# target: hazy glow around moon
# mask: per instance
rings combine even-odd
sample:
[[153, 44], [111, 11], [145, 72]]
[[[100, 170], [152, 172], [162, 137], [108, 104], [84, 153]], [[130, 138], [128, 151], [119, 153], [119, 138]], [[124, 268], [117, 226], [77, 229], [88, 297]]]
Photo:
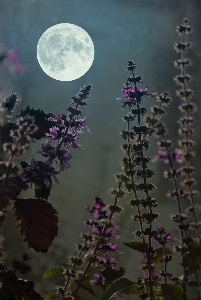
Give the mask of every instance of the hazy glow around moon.
[[57, 80], [64, 81], [71, 81], [81, 77], [88, 71], [92, 64], [94, 59], [94, 46], [92, 41], [90, 37], [86, 31], [80, 27], [73, 24], [66, 23], [62, 23], [53, 26], [48, 29], [44, 32], [39, 40], [37, 47], [37, 58], [40, 65], [44, 72], [51, 77]]

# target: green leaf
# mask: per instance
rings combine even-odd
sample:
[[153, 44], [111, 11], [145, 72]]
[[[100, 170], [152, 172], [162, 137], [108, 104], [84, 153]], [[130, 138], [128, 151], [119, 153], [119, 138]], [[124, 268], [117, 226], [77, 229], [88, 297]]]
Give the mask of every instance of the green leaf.
[[133, 283], [129, 280], [125, 278], [122, 278], [117, 281], [109, 286], [101, 295], [99, 299], [100, 300], [110, 300], [114, 299], [117, 295], [121, 293], [124, 288], [132, 284]]
[[[91, 285], [90, 281], [88, 280], [86, 280], [81, 283], [81, 287], [92, 295], [95, 296], [95, 294]], [[74, 282], [78, 284], [79, 281], [78, 280], [74, 280]]]
[[116, 270], [110, 267], [108, 267], [102, 271], [101, 272], [105, 279], [107, 283], [111, 283], [112, 281], [117, 279], [123, 276], [124, 274], [125, 276], [125, 269], [121, 267], [120, 268], [119, 270]]
[[56, 299], [57, 296], [54, 294], [50, 293], [46, 295], [44, 299], [45, 300], [52, 300]]
[[140, 252], [146, 252], [149, 248], [147, 243], [145, 242], [132, 242], [128, 243], [123, 243], [124, 245]]
[[161, 284], [162, 296], [163, 296], [165, 300], [188, 300], [185, 294], [185, 293], [181, 287], [175, 284]]
[[137, 284], [132, 284], [130, 285], [124, 289], [123, 289], [121, 293], [124, 294], [128, 295], [131, 294], [141, 294], [142, 292], [143, 291], [139, 289]]
[[[161, 246], [160, 248], [154, 249], [154, 253], [152, 254], [151, 259], [156, 265], [158, 265], [163, 257], [163, 249]], [[170, 255], [173, 254], [171, 250], [169, 248], [165, 248], [165, 251], [166, 255]]]
[[54, 276], [63, 276], [61, 277], [65, 276], [63, 274], [64, 269], [61, 267], [54, 267], [56, 268], [52, 268], [46, 271], [43, 276], [42, 278], [44, 279]]

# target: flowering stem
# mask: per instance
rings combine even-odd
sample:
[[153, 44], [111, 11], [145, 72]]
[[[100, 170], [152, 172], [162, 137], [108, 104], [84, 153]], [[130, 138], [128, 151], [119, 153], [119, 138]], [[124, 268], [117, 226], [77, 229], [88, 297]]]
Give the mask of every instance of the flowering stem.
[[[75, 296], [77, 293], [88, 271], [93, 263], [93, 259], [91, 259], [87, 264], [80, 279], [79, 280], [75, 289], [73, 292], [73, 296]], [[100, 242], [97, 242], [97, 243], [94, 250], [93, 251], [92, 256], [93, 258], [96, 254], [99, 248], [100, 244]], [[105, 225], [101, 233], [100, 237], [104, 237], [104, 235], [108, 227]], [[114, 208], [117, 204], [118, 196], [116, 195], [114, 199]], [[110, 214], [108, 220], [110, 222], [113, 216], [114, 212], [114, 209]], [[122, 181], [120, 181], [118, 185], [118, 189], [120, 189], [122, 184]]]
[[[150, 205], [149, 210], [150, 217], [149, 230], [149, 250], [147, 253], [146, 251], [147, 262], [149, 270], [149, 280], [150, 296], [151, 300], [155, 299], [154, 298], [153, 285], [152, 279], [151, 260], [151, 253], [150, 251], [151, 247], [152, 243], [151, 241], [152, 223], [152, 209]], [[147, 185], [146, 174], [146, 163], [145, 165], [142, 161], [142, 167], [144, 175], [144, 180], [145, 190], [147, 201], [151, 200], [150, 199], [150, 198]], [[140, 113], [138, 113], [138, 124], [139, 128], [141, 126]], [[139, 141], [140, 145], [142, 143], [141, 132], [140, 130], [139, 132]], [[138, 112], [140, 108], [139, 101], [137, 98], [137, 106]], [[141, 150], [141, 158], [145, 157], [144, 156], [143, 150]], [[135, 92], [137, 92], [137, 88], [136, 83], [134, 83], [135, 87]], [[132, 74], [134, 78], [134, 73], [132, 69]]]
[[[187, 188], [189, 188], [191, 201], [193, 217], [195, 224], [197, 224], [197, 220], [195, 210], [195, 205], [194, 198], [192, 190], [192, 186], [191, 185]], [[186, 133], [185, 137], [186, 143], [186, 152], [188, 158], [190, 152], [189, 145], [189, 132], [190, 134], [189, 122], [186, 122]], [[182, 64], [181, 71], [182, 75], [185, 76], [185, 68]], [[189, 105], [189, 100], [190, 100], [186, 93], [185, 94], [185, 96], [186, 104]], [[185, 41], [185, 32], [182, 32], [182, 43], [186, 42]], [[190, 164], [190, 160], [188, 159], [186, 159], [186, 165], [189, 170]], [[198, 238], [200, 238], [200, 230], [198, 227], [196, 230]], [[188, 121], [189, 117], [189, 111], [187, 108], [186, 113], [186, 118]], [[184, 80], [183, 85], [184, 92], [185, 91], [186, 92], [186, 83]], [[181, 60], [183, 60], [184, 56], [183, 50], [181, 53]], [[187, 174], [187, 178], [188, 180], [192, 179], [190, 177], [189, 171]]]
[[[174, 187], [176, 192], [176, 196], [178, 209], [179, 214], [181, 215], [182, 211], [181, 213], [180, 197], [180, 193], [178, 187], [177, 179], [173, 165], [172, 159], [169, 147], [167, 144], [166, 138], [165, 137], [163, 133], [161, 133], [161, 136], [164, 142], [165, 148], [168, 153], [168, 161], [173, 175], [173, 179]], [[186, 234], [186, 230], [184, 229], [180, 229], [181, 236], [182, 240]], [[184, 225], [183, 221], [180, 218], [179, 221], [180, 226]]]
[[[130, 146], [130, 137], [128, 133], [127, 144], [128, 142], [128, 151], [129, 165], [130, 171], [132, 171], [133, 170], [131, 162]], [[141, 231], [143, 231], [143, 227], [142, 222], [141, 213], [139, 203], [137, 206], [137, 211], [139, 216], [139, 220], [140, 226]], [[135, 186], [133, 173], [131, 172], [131, 179], [134, 191], [134, 195], [135, 199], [139, 198], [137, 196], [137, 192]], [[129, 133], [130, 128], [129, 124], [130, 124], [129, 120], [128, 118], [127, 125], [127, 129]], [[129, 116], [131, 111], [130, 112], [131, 107], [129, 105]], [[145, 242], [145, 238], [143, 235], [143, 242]]]
[[[91, 230], [93, 225], [92, 222], [89, 228], [89, 231], [87, 237], [86, 237], [84, 245], [83, 245], [78, 254], [77, 257], [80, 257], [83, 251], [83, 250], [87, 244], [89, 237], [91, 233]], [[65, 292], [67, 288], [71, 278], [74, 270], [76, 266], [76, 262], [75, 261], [71, 269], [71, 275], [70, 273], [67, 279], [64, 286], [64, 292]]]

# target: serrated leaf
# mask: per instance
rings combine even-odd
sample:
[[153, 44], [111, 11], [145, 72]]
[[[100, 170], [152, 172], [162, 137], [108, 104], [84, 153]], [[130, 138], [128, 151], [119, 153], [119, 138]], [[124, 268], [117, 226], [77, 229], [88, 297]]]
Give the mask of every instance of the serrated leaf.
[[140, 252], [146, 252], [149, 248], [147, 243], [143, 242], [132, 242], [128, 243], [123, 243], [124, 245]]
[[120, 268], [119, 270], [116, 270], [110, 267], [105, 268], [102, 272], [101, 270], [101, 273], [104, 277], [107, 283], [109, 283], [123, 276], [124, 274], [125, 276], [125, 269], [121, 267]]
[[43, 110], [37, 109], [39, 110], [36, 110], [27, 106], [28, 107], [24, 110], [21, 110], [21, 112], [19, 116], [16, 117], [18, 117], [22, 116], [23, 117], [27, 114], [35, 118], [34, 123], [38, 128], [38, 130], [31, 135], [31, 137], [38, 140], [44, 137], [46, 137], [46, 133], [49, 133], [49, 129], [53, 126], [55, 126], [56, 123], [53, 121], [48, 120], [48, 118], [53, 117], [53, 114], [51, 113], [46, 114]]
[[60, 276], [64, 277], [63, 270], [65, 270], [61, 267], [54, 267], [56, 268], [52, 268], [46, 271], [43, 276], [42, 278], [44, 279], [54, 276]]
[[121, 293], [123, 289], [124, 289], [128, 286], [132, 284], [133, 283], [129, 280], [125, 278], [121, 278], [114, 283], [109, 286], [101, 295], [99, 299], [100, 300], [110, 300], [114, 299], [117, 295]]
[[[165, 253], [169, 255], [173, 254], [174, 253], [170, 250], [172, 249], [166, 248], [165, 248]], [[153, 250], [156, 251], [158, 253], [159, 253], [163, 254], [163, 248], [161, 247]]]
[[44, 299], [45, 300], [52, 300], [56, 299], [57, 295], [50, 293], [46, 295]]
[[0, 299], [14, 299], [19, 300], [23, 299], [30, 300], [40, 300], [44, 299], [34, 290], [34, 284], [32, 281], [28, 280], [24, 280], [20, 278], [8, 268], [5, 264], [1, 263], [0, 264], [0, 280], [2, 284], [0, 291]]
[[14, 207], [14, 212], [13, 216], [16, 217], [17, 222], [21, 219], [21, 223], [16, 226], [20, 228], [20, 234], [24, 236], [24, 241], [28, 243], [28, 247], [33, 249], [37, 252], [41, 252], [46, 253], [51, 245], [53, 240], [57, 236], [58, 230], [58, 216], [57, 212], [47, 200], [42, 199], [38, 199], [32, 198], [34, 199], [16, 199]]
[[163, 296], [165, 300], [188, 300], [185, 294], [185, 293], [181, 287], [175, 284], [161, 284], [162, 296]]

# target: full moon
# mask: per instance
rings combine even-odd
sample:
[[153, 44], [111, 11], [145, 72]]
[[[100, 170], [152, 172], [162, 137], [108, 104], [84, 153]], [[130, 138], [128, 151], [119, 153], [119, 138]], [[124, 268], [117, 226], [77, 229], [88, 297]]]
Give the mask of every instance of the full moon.
[[76, 25], [67, 23], [63, 23], [52, 26], [43, 33], [38, 42], [37, 49], [37, 58], [40, 65], [44, 72], [49, 76], [57, 80], [62, 81], [71, 81], [81, 77], [89, 70], [93, 62], [94, 58], [94, 46], [92, 40], [86, 31], [80, 27]]

